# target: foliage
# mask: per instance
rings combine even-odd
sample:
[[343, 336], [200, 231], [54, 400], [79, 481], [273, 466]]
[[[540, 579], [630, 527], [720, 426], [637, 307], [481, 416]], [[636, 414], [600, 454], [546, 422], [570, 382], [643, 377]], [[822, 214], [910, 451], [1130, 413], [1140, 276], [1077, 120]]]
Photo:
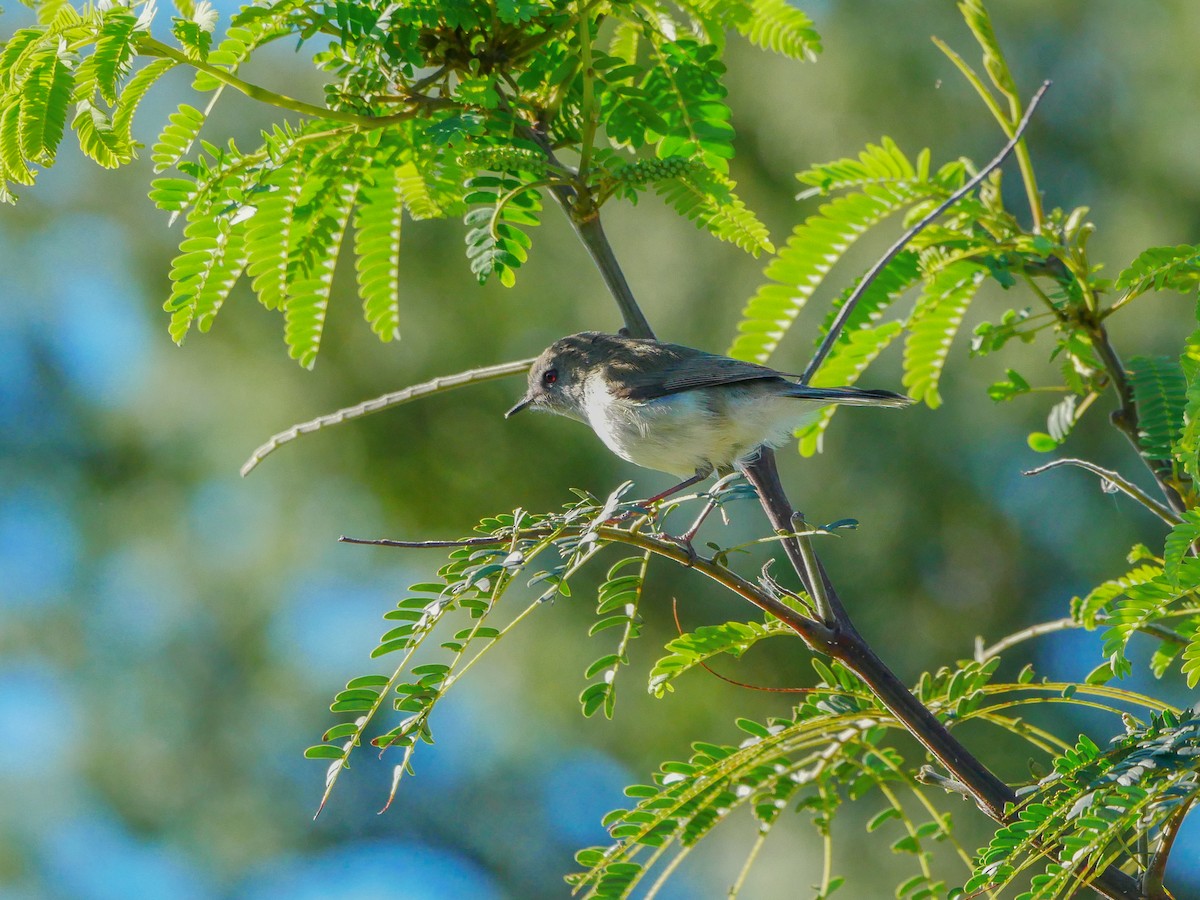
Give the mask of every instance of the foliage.
[[[1072, 602], [1070, 625], [1103, 631], [1102, 663], [1083, 684], [1036, 683], [1028, 666], [1012, 683], [993, 681], [1000, 659], [992, 652], [923, 674], [912, 693], [941, 728], [972, 721], [1020, 739], [1051, 773], [1024, 787], [1001, 813], [992, 842], [973, 856], [957, 844], [946, 796], [968, 788], [924, 764], [906, 732], [922, 734], [862, 672], [810, 638], [824, 627], [817, 580], [811, 597], [782, 587], [765, 572], [753, 583], [731, 566], [732, 547], [703, 556], [660, 533], [654, 510], [624, 501], [625, 484], [602, 502], [584, 494], [562, 513], [515, 513], [482, 520], [472, 537], [454, 543], [437, 580], [418, 584], [385, 617], [390, 624], [371, 657], [397, 660], [390, 673], [353, 678], [329, 708], [352, 718], [329, 729], [307, 756], [328, 761], [324, 804], [361, 743], [397, 752], [389, 806], [420, 742], [430, 742], [439, 700], [516, 626], [555, 597], [571, 598], [573, 579], [612, 544], [625, 548], [601, 582], [591, 634], [610, 643], [584, 673], [582, 712], [614, 715], [618, 672], [628, 665], [652, 555], [690, 567], [767, 612], [767, 617], [702, 626], [672, 639], [649, 675], [650, 692], [665, 697], [717, 653], [738, 659], [763, 638], [799, 634], [831, 657], [813, 659], [819, 682], [788, 715], [736, 723], [749, 736], [738, 745], [698, 742], [687, 760], [664, 763], [651, 784], [629, 787], [632, 806], [607, 816], [611, 845], [582, 851], [571, 884], [591, 897], [627, 897], [652, 873], [656, 887], [714, 827], [744, 807], [754, 823], [755, 841], [732, 891], [736, 895], [783, 809], [808, 814], [829, 855], [837, 813], [846, 801], [883, 802], [867, 830], [897, 836], [892, 850], [913, 856], [914, 872], [895, 892], [904, 899], [993, 895], [1019, 883], [1029, 899], [1070, 896], [1111, 869], [1136, 871], [1143, 885], [1159, 878], [1175, 832], [1197, 793], [1195, 715], [1108, 684], [1132, 673], [1136, 635], [1154, 638], [1153, 675], [1200, 683], [1200, 317], [1175, 354], [1119, 358], [1108, 330], [1110, 316], [1161, 292], [1194, 293], [1200, 282], [1200, 250], [1191, 245], [1148, 248], [1112, 280], [1090, 256], [1088, 209], [1046, 209], [1024, 144], [1015, 151], [1028, 211], [1009, 210], [995, 174], [958, 196], [977, 166], [961, 158], [934, 167], [929, 149], [910, 157], [886, 137], [854, 156], [807, 168], [797, 178], [819, 205], [776, 254], [765, 227], [735, 194], [728, 167], [735, 148], [721, 60], [727, 31], [793, 58], [810, 58], [820, 46], [807, 16], [781, 0], [686, 0], [671, 9], [641, 0], [619, 3], [454, 0], [415, 5], [276, 0], [242, 8], [217, 43], [209, 5], [180, 2], [169, 45], [150, 36], [150, 9], [37, 3], [40, 25], [18, 31], [0, 50], [0, 200], [54, 162], [69, 121], [84, 154], [106, 168], [133, 160], [132, 116], [151, 87], [172, 68], [189, 67], [206, 105], [178, 107], [150, 153], [158, 173], [150, 196], [183, 230], [166, 307], [173, 339], [209, 329], [233, 286], [244, 276], [265, 307], [282, 312], [288, 352], [307, 367], [318, 354], [342, 245], [350, 234], [364, 317], [383, 341], [399, 334], [402, 219], [463, 217], [468, 263], [478, 278], [513, 285], [548, 195], [582, 228], [613, 198], [634, 202], [651, 189], [684, 218], [752, 254], [768, 253], [764, 284], [746, 304], [731, 354], [765, 363], [855, 242], [898, 220], [911, 224], [952, 196], [955, 203], [888, 262], [848, 311], [853, 289], [837, 290], [816, 339], [832, 346], [813, 384], [852, 384], [891, 343], [902, 343], [903, 384], [913, 398], [937, 408], [950, 350], [986, 280], [1030, 298], [973, 330], [972, 355], [1003, 354], [1012, 342], [1045, 341], [1062, 383], [1036, 386], [1012, 367], [988, 392], [996, 403], [1053, 392], [1045, 430], [1027, 436], [1034, 450], [1054, 452], [1104, 396], [1116, 401], [1112, 421], [1156, 483], [1160, 501], [1114, 473], [1112, 484], [1167, 523], [1161, 553], [1138, 546], [1127, 571]], [[1007, 135], [1014, 135], [1024, 104], [981, 2], [964, 0], [959, 7], [981, 50], [984, 76], [939, 42]], [[325, 106], [309, 104], [243, 80], [239, 68], [264, 45], [284, 37], [318, 48], [311, 59], [326, 79]], [[249, 149], [200, 137], [215, 103], [229, 87], [289, 114]], [[1013, 711], [1047, 703], [1107, 710], [1126, 724], [1107, 752], [1094, 737], [1065, 738]], [[801, 453], [817, 452], [833, 409], [800, 433]], [[815, 895], [826, 898], [844, 883], [827, 862]], [[943, 856], [958, 857], [962, 887], [956, 885]], [[1039, 633], [1036, 626], [1005, 639], [1008, 647]]]
[[[782, 0], [696, 0], [669, 12], [654, 3], [483, 2], [383, 6], [366, 2], [314, 3], [280, 0], [243, 6], [215, 42], [215, 15], [208, 4], [179, 3], [170, 46], [149, 35], [153, 4], [83, 9], [45, 0], [37, 5], [42, 24], [15, 33], [0, 54], [0, 199], [13, 202], [12, 185], [32, 185], [38, 168], [52, 165], [74, 103], [71, 125], [85, 154], [105, 167], [128, 164], [138, 149], [129, 129], [133, 113], [154, 82], [176, 65], [195, 70], [194, 89], [209, 98], [202, 109], [184, 103], [172, 115], [151, 152], [156, 170], [167, 174], [150, 191], [160, 208], [185, 222], [167, 306], [171, 337], [180, 342], [193, 326], [206, 331], [243, 274], [265, 307], [283, 311], [288, 352], [303, 365], [312, 366], [319, 348], [339, 252], [350, 222], [356, 234], [353, 244], [365, 319], [382, 340], [398, 335], [401, 219], [405, 211], [413, 220], [463, 215], [470, 268], [482, 282], [493, 275], [510, 287], [531, 246], [525, 229], [538, 223], [544, 189], [565, 191], [572, 217], [584, 222], [615, 196], [633, 201], [651, 187], [695, 225], [753, 254], [773, 251], [766, 229], [738, 197], [727, 174], [733, 139], [721, 58], [727, 31], [792, 58], [812, 58], [820, 46], [808, 17]], [[315, 106], [242, 79], [238, 70], [259, 48], [287, 36], [314, 47], [312, 62], [325, 77], [327, 106]], [[289, 114], [251, 150], [202, 140], [200, 135], [220, 96], [229, 86]], [[563, 147], [580, 158], [573, 168], [557, 159]]]

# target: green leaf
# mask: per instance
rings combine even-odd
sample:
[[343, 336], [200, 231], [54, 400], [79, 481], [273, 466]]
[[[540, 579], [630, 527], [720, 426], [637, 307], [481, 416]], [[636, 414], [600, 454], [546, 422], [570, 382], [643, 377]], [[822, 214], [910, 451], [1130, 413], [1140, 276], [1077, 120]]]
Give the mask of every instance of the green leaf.
[[345, 229], [358, 188], [357, 182], [350, 178], [333, 178], [320, 189], [328, 192], [320, 199], [318, 212], [309, 217], [308, 231], [298, 244], [299, 263], [293, 280], [289, 282], [285, 302], [285, 339], [290, 356], [306, 368], [312, 368], [320, 343], [332, 288], [333, 274]]
[[132, 40], [138, 17], [122, 6], [113, 6], [104, 13], [104, 23], [97, 34], [94, 53], [90, 58], [94, 72], [96, 86], [102, 98], [110, 105], [117, 102], [118, 82], [128, 75], [136, 50]]
[[1172, 457], [1174, 445], [1182, 434], [1184, 413], [1187, 397], [1187, 385], [1179, 362], [1171, 357], [1161, 356], [1150, 357], [1134, 356], [1128, 360], [1129, 378], [1138, 414], [1139, 442], [1143, 455], [1152, 460], [1166, 460]]
[[1029, 447], [1036, 452], [1043, 453], [1054, 451], [1059, 446], [1059, 442], [1050, 435], [1042, 432], [1033, 432], [1028, 435], [1027, 442]]
[[767, 229], [733, 192], [734, 182], [714, 171], [693, 171], [679, 177], [657, 182], [654, 187], [657, 193], [680, 214], [720, 239], [729, 242], [756, 257], [763, 252], [774, 253]]
[[1200, 247], [1191, 245], [1181, 245], [1174, 247], [1156, 247], [1145, 250], [1125, 269], [1117, 276], [1114, 286], [1130, 297], [1139, 295], [1152, 289], [1158, 291], [1169, 290], [1187, 293], [1195, 291], [1200, 283]]
[[401, 228], [402, 196], [393, 169], [372, 169], [361, 189], [354, 217], [356, 268], [364, 314], [373, 331], [385, 342], [399, 338], [399, 259]]
[[77, 134], [80, 146], [84, 153], [94, 161], [105, 168], [114, 168], [131, 160], [133, 156], [132, 147], [126, 144], [107, 113], [94, 105], [88, 99], [78, 103], [72, 125]]
[[341, 747], [324, 744], [320, 744], [307, 748], [304, 752], [304, 757], [310, 759], [319, 759], [328, 760], [341, 759], [345, 756], [345, 752]]
[[172, 339], [178, 344], [182, 342], [194, 322], [202, 333], [210, 328], [213, 320], [245, 266], [246, 252], [243, 227], [231, 224], [227, 219], [212, 216], [206, 207], [194, 211], [184, 232], [184, 239], [180, 246], [180, 253], [173, 262], [171, 271], [172, 291], [163, 308], [172, 314], [169, 328]]
[[1186, 510], [1181, 517], [1183, 521], [1173, 527], [1165, 541], [1163, 573], [1172, 586], [1180, 586], [1181, 567], [1184, 557], [1190, 554], [1194, 544], [1200, 539], [1200, 510]]
[[751, 13], [744, 25], [738, 23], [737, 30], [757, 46], [794, 59], [813, 60], [821, 48], [820, 38], [813, 26], [812, 20], [799, 9], [785, 0], [751, 0]]
[[946, 188], [939, 182], [930, 182], [924, 164], [918, 169], [886, 138], [881, 146], [869, 145], [857, 159], [838, 161], [800, 173], [797, 178], [821, 191], [853, 188], [856, 192], [833, 199], [795, 228], [785, 246], [763, 272], [768, 282], [746, 303], [738, 329], [740, 333], [728, 352], [736, 358], [765, 363], [811, 296], [835, 264], [862, 234], [888, 217], [921, 200], [944, 195]]
[[66, 111], [72, 96], [74, 82], [73, 67], [75, 59], [73, 54], [59, 56], [59, 47], [57, 43], [39, 50], [23, 83], [19, 117], [20, 148], [25, 159], [48, 166], [54, 162], [56, 151], [66, 127]]
[[942, 404], [938, 384], [950, 347], [970, 303], [986, 275], [986, 268], [970, 260], [959, 260], [942, 267], [927, 280], [908, 323], [908, 332], [905, 342], [903, 383], [908, 389], [909, 396], [934, 408]]
[[180, 104], [177, 110], [169, 116], [168, 123], [162, 130], [151, 154], [155, 172], [162, 172], [173, 166], [189, 151], [205, 121], [206, 115], [188, 104]]
[[133, 116], [148, 90], [167, 72], [176, 67], [179, 63], [170, 59], [159, 59], [151, 62], [139, 70], [129, 81], [125, 88], [121, 93], [113, 112], [113, 127], [124, 144], [131, 148], [135, 145], [132, 130]]
[[722, 653], [738, 658], [748, 649], [762, 639], [792, 632], [777, 619], [772, 618], [766, 623], [732, 621], [719, 625], [702, 626], [667, 643], [666, 648], [670, 653], [657, 661], [650, 673], [649, 690], [655, 697], [662, 697], [670, 687], [670, 682], [685, 672]]

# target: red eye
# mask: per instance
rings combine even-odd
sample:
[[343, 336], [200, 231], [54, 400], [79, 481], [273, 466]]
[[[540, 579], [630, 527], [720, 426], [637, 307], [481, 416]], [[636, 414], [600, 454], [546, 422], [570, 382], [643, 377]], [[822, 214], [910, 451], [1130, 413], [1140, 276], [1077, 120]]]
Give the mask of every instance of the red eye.
[[558, 379], [558, 374], [556, 369], [552, 368], [545, 371], [543, 375], [543, 382], [546, 384], [554, 384]]

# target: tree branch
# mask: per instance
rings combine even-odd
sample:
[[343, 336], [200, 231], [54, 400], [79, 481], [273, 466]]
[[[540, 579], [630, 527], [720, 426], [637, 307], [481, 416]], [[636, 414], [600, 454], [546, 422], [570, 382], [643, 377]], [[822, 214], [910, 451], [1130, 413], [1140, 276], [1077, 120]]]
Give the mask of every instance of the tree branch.
[[1193, 802], [1189, 800], [1176, 810], [1162, 827], [1159, 844], [1142, 878], [1142, 887], [1147, 900], [1172, 900], [1172, 895], [1164, 888], [1164, 877], [1172, 847], [1182, 824]]
[[440, 376], [429, 381], [407, 387], [295, 425], [274, 435], [255, 450], [241, 468], [240, 473], [244, 478], [268, 455], [280, 446], [306, 434], [422, 397], [527, 371], [533, 362], [531, 358], [466, 371], [446, 376]]
[[1011, 138], [998, 154], [972, 178], [937, 207], [904, 233], [866, 273], [854, 291], [843, 305], [828, 332], [802, 374], [800, 383], [807, 384], [831, 351], [855, 306], [874, 280], [886, 266], [916, 235], [940, 216], [951, 206], [972, 191], [1003, 162], [1020, 142], [1038, 104], [1052, 83], [1046, 80], [1031, 99]]
[[1106, 326], [1098, 316], [1090, 311], [1080, 318], [1080, 324], [1084, 327], [1118, 397], [1119, 408], [1111, 414], [1110, 419], [1113, 425], [1124, 434], [1138, 456], [1146, 465], [1158, 484], [1171, 509], [1178, 515], [1187, 509], [1180, 495], [1170, 483], [1172, 473], [1169, 461], [1148, 459], [1142, 452], [1139, 436], [1139, 417], [1131, 386], [1125, 368], [1112, 344]]
[[[953, 776], [962, 782], [981, 810], [998, 822], [1009, 822], [1006, 806], [1017, 802], [1014, 791], [971, 754], [887, 667], [857, 631], [813, 549], [809, 535], [793, 535], [795, 513], [779, 479], [773, 450], [763, 446], [756, 457], [737, 466], [755, 488], [772, 527], [780, 537], [786, 554], [815, 603], [822, 622], [810, 620], [770, 596], [772, 603], [787, 609], [789, 618], [782, 620], [800, 634], [813, 649], [838, 660], [859, 676], [904, 726]], [[892, 257], [922, 228], [990, 173], [1016, 146], [1049, 82], [1044, 83], [1031, 101], [1013, 137], [998, 156], [982, 172], [908, 232], [862, 280], [855, 294], [846, 302], [800, 381], [806, 383], [832, 348], [859, 297]], [[574, 205], [578, 195], [564, 196], [556, 192], [574, 228], [596, 260], [633, 336], [653, 337], [648, 324], [631, 323], [629, 309], [638, 310], [597, 219], [589, 238], [584, 233], [591, 216], [580, 216]], [[1092, 887], [1113, 900], [1143, 900], [1136, 881], [1111, 865], [1093, 881]], [[679, 547], [663, 553], [686, 565], [691, 558]], [[532, 135], [553, 159], [546, 137], [531, 129]], [[738, 593], [765, 610], [759, 601], [739, 589]]]
[[1070, 465], [1080, 467], [1097, 475], [1148, 509], [1169, 526], [1173, 527], [1181, 522], [1180, 517], [1171, 509], [1151, 497], [1134, 484], [1115, 471], [1106, 469], [1088, 461], [1076, 458], [1062, 458], [1021, 473], [1027, 476], [1033, 476], [1064, 465]]

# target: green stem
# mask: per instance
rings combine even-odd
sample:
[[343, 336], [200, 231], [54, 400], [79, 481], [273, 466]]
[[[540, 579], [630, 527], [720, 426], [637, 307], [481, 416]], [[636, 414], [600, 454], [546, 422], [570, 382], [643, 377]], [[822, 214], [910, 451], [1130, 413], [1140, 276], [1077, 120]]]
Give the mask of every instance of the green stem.
[[282, 109], [313, 117], [349, 123], [364, 129], [375, 129], [411, 119], [416, 113], [412, 111], [386, 116], [366, 116], [311, 104], [244, 81], [226, 70], [189, 57], [181, 51], [148, 37], [142, 37], [138, 42], [138, 52], [150, 57], [170, 59], [204, 72], [222, 83], [235, 89], [254, 100]]
[[[1007, 137], [1012, 138], [1017, 131], [1017, 125], [1023, 114], [1016, 97], [1009, 97], [1010, 111], [1006, 113], [978, 75], [962, 57], [939, 38], [933, 36], [932, 41], [951, 61], [976, 91], [1001, 127]], [[1041, 233], [1045, 213], [1028, 149], [1022, 139], [1017, 145], [1014, 154], [1017, 158], [1032, 216], [1032, 232]]]
[[586, 182], [590, 167], [590, 162], [597, 125], [594, 96], [594, 80], [595, 74], [592, 66], [590, 18], [581, 12], [578, 25], [582, 74], [582, 92], [581, 111], [582, 125], [580, 159], [578, 170], [581, 181]]

